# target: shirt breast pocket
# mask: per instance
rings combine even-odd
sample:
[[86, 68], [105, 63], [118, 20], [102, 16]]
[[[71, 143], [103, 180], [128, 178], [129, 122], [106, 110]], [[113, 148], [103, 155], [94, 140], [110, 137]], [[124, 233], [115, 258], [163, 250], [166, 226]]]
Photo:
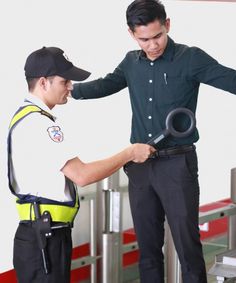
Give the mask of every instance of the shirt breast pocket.
[[164, 105], [171, 104], [171, 105], [176, 104], [174, 103], [179, 104], [187, 98], [191, 94], [193, 87], [192, 83], [186, 79], [187, 78], [181, 76], [169, 75], [165, 73], [164, 72], [163, 79], [161, 85], [161, 89], [162, 89], [159, 93], [159, 102]]

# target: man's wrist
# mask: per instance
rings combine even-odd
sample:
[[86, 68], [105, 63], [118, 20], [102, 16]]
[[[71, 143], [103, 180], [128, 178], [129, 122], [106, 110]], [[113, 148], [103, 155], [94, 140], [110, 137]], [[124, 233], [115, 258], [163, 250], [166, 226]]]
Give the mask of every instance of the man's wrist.
[[77, 99], [83, 99], [82, 94], [81, 96], [79, 85], [80, 85], [79, 83], [75, 83], [74, 85], [73, 83], [73, 91], [72, 89], [71, 94], [72, 98]]

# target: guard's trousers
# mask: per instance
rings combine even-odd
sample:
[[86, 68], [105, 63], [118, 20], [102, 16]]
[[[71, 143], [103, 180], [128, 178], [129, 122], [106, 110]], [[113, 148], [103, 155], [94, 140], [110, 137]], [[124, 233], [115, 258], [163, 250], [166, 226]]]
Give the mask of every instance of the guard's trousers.
[[71, 257], [72, 249], [71, 228], [64, 228], [53, 230], [53, 236], [47, 239], [47, 248], [46, 248], [50, 265], [50, 273], [45, 275], [43, 264], [41, 250], [39, 249], [35, 232], [30, 223], [25, 224], [19, 224], [18, 228], [16, 232], [14, 241], [13, 264], [17, 275], [18, 283], [70, 283], [70, 279]]
[[198, 170], [197, 156], [195, 150], [189, 152], [176, 155], [163, 156], [148, 160], [144, 163], [139, 164], [135, 163], [127, 166], [125, 170], [129, 178], [129, 196], [132, 215], [140, 252], [139, 270], [142, 283], [164, 283], [164, 258], [163, 254], [164, 234], [164, 222], [166, 217], [171, 230], [174, 242], [179, 258], [181, 264], [183, 283], [207, 283], [205, 265], [203, 256], [198, 223], [199, 197]]

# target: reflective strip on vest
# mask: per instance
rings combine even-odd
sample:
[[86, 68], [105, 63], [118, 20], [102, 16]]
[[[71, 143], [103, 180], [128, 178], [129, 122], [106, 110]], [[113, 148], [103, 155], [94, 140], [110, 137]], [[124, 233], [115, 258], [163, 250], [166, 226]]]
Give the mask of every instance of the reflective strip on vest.
[[18, 121], [25, 117], [29, 114], [35, 112], [41, 112], [42, 110], [38, 107], [34, 105], [29, 105], [25, 107], [20, 110], [20, 111], [15, 114], [10, 123], [10, 124], [9, 128], [11, 129]]
[[[9, 186], [13, 194], [17, 196], [17, 200], [16, 205], [20, 220], [35, 220], [34, 210], [32, 208], [32, 203], [19, 203], [20, 196], [15, 192], [13, 185], [15, 181], [12, 176], [11, 172], [12, 168], [11, 163], [11, 132], [14, 126], [16, 126], [18, 122], [20, 122], [23, 118], [32, 113], [37, 112], [48, 117], [49, 119], [53, 120], [52, 115], [35, 105], [31, 104], [21, 108], [16, 112], [10, 123], [9, 129], [8, 156], [8, 172]], [[68, 222], [72, 223], [79, 209], [79, 200], [77, 191], [74, 187], [75, 193], [74, 206], [66, 205], [62, 202], [58, 204], [58, 202], [54, 204], [52, 203], [48, 204], [41, 196], [40, 199], [40, 211], [41, 215], [44, 211], [49, 211], [52, 217], [52, 221], [59, 222]]]
[[[78, 205], [73, 207], [65, 206], [65, 205], [45, 204], [40, 204], [40, 211], [41, 215], [44, 211], [49, 211], [52, 219], [55, 222], [63, 222], [67, 223], [68, 222], [73, 223], [74, 219], [75, 218], [78, 211]], [[19, 217], [21, 221], [30, 220], [35, 220], [35, 217], [33, 207], [31, 203], [27, 203], [23, 204], [16, 203], [16, 207], [18, 211]]]

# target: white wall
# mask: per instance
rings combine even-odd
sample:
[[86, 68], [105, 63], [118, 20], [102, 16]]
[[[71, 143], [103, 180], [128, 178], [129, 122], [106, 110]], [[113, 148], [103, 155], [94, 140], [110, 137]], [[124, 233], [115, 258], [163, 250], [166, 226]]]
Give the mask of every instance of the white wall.
[[[2, 102], [0, 106], [1, 123], [0, 132], [0, 179], [1, 185], [0, 198], [1, 231], [0, 252], [0, 273], [12, 268], [12, 245], [15, 229], [17, 225], [17, 216], [13, 199], [8, 191], [6, 175], [6, 141], [7, 129], [10, 118], [27, 91], [23, 70], [25, 59], [30, 52], [43, 46], [58, 46], [65, 50], [70, 59], [75, 64], [92, 72], [91, 79], [103, 76], [108, 72], [113, 70], [122, 59], [127, 51], [137, 47], [135, 42], [129, 37], [125, 21], [125, 11], [127, 6], [131, 1], [126, 0], [118, 1], [105, 0], [93, 1], [91, 9], [91, 1], [68, 0], [35, 1], [27, 0], [18, 1], [10, 0], [3, 0], [0, 5], [1, 49], [0, 58], [1, 66], [0, 71]], [[206, 86], [201, 86], [197, 116], [201, 138], [198, 144], [201, 191], [201, 204], [229, 197], [229, 177], [230, 169], [236, 165], [236, 151], [235, 144], [236, 134], [235, 117], [236, 97]], [[104, 99], [93, 101], [70, 101], [66, 106], [57, 108], [56, 112], [65, 118], [65, 122], [73, 136], [74, 146], [78, 149], [78, 153], [84, 161], [105, 157], [121, 149], [129, 143], [130, 123], [130, 108], [127, 90], [123, 90], [120, 94]], [[224, 64], [236, 68], [235, 52], [236, 46], [234, 35], [236, 23], [236, 3], [194, 2], [166, 0], [165, 5], [172, 24], [170, 35], [178, 42], [199, 46]], [[82, 221], [78, 230], [83, 231], [78, 239], [77, 230], [73, 233], [75, 244], [83, 242], [87, 238], [86, 221]], [[88, 217], [82, 214], [87, 214], [86, 208], [81, 211], [81, 217]], [[122, 185], [128, 181], [122, 174]], [[39, 143], [38, 150], [48, 150], [40, 148]]]

